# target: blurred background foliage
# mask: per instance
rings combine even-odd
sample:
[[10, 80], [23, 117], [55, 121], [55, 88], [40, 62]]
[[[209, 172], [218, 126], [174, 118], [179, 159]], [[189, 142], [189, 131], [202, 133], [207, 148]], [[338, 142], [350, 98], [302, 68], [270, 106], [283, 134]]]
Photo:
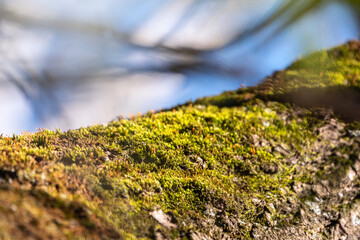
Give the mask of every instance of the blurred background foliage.
[[274, 71], [284, 68], [298, 57], [311, 51], [336, 45], [359, 36], [360, 0], [159, 0], [113, 0], [95, 1], [69, 0], [57, 1], [35, 0], [0, 0], [0, 109], [2, 116], [0, 123], [0, 133], [19, 133], [23, 130], [33, 131], [37, 128], [60, 128], [64, 130], [96, 123], [105, 123], [119, 115], [135, 114], [153, 109], [170, 107], [184, 101], [237, 88], [243, 85], [253, 85]]

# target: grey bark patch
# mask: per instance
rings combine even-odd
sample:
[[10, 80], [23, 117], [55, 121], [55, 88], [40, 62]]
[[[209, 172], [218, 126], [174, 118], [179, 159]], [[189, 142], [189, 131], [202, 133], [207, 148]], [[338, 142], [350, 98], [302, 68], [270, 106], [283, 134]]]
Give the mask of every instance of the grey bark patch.
[[208, 240], [211, 238], [209, 238], [205, 235], [196, 231], [192, 231], [190, 234], [190, 239], [193, 240]]
[[151, 216], [158, 222], [163, 226], [167, 228], [177, 228], [177, 224], [175, 224], [173, 219], [170, 215], [166, 214], [160, 209], [161, 210], [156, 210], [150, 213]]

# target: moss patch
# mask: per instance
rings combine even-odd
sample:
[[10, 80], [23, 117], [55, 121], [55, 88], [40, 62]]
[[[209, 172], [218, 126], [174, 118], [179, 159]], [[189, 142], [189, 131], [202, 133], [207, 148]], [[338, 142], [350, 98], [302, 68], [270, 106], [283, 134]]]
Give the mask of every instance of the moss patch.
[[[0, 138], [0, 201], [5, 203], [0, 209], [0, 222], [7, 222], [9, 227], [0, 228], [0, 235], [6, 238], [18, 229], [27, 229], [16, 233], [20, 236], [28, 236], [45, 239], [55, 235], [64, 238], [87, 237], [117, 239], [151, 238], [196, 239], [202, 237], [216, 239], [227, 238], [260, 238], [268, 233], [290, 236], [292, 227], [297, 229], [297, 236], [303, 239], [316, 234], [327, 237], [335, 232], [329, 224], [333, 221], [332, 212], [339, 212], [347, 206], [355, 206], [353, 202], [357, 195], [342, 192], [342, 199], [335, 200], [344, 184], [355, 192], [360, 181], [356, 176], [360, 153], [358, 148], [360, 129], [355, 117], [350, 124], [343, 123], [343, 114], [333, 115], [334, 104], [328, 101], [326, 105], [306, 106], [289, 98], [299, 91], [329, 91], [334, 87], [352, 91], [356, 100], [359, 95], [360, 79], [359, 42], [352, 42], [330, 50], [318, 52], [296, 62], [284, 71], [276, 73], [258, 86], [200, 99], [193, 103], [183, 104], [165, 112], [149, 113], [129, 119], [120, 119], [106, 125], [98, 125], [66, 132], [43, 130], [33, 134], [25, 133], [17, 136]], [[320, 227], [305, 219], [314, 215]], [[328, 218], [317, 216], [319, 212], [328, 214]], [[30, 216], [20, 219], [14, 216]], [[320, 204], [316, 199], [322, 199]]]

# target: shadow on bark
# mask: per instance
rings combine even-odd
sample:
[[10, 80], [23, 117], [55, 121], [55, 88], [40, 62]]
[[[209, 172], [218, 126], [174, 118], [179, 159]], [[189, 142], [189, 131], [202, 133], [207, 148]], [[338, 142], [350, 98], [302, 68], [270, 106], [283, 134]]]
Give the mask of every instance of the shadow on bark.
[[274, 96], [272, 100], [275, 100], [281, 102], [285, 102], [295, 104], [302, 107], [309, 108], [320, 107], [331, 108], [337, 116], [347, 122], [360, 121], [360, 89], [355, 87], [333, 86], [334, 87], [320, 88], [307, 88], [303, 87], [291, 92], [284, 94]]

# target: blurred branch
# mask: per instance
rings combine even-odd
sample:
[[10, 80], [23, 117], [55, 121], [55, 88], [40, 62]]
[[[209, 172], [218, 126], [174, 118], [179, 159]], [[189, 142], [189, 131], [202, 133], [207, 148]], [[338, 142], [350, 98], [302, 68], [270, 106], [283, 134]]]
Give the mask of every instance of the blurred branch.
[[121, 44], [127, 45], [129, 47], [141, 50], [151, 50], [163, 52], [193, 54], [195, 54], [202, 51], [189, 48], [188, 50], [185, 48], [174, 48], [170, 47], [160, 44], [156, 46], [146, 46], [138, 44], [133, 42], [131, 34], [123, 33], [116, 29], [110, 26], [106, 25], [82, 22], [77, 22], [65, 20], [61, 20], [46, 18], [38, 18], [31, 16], [23, 14], [18, 13], [10, 10], [5, 7], [0, 5], [0, 20], [4, 20], [20, 24], [21, 26], [34, 28], [45, 29], [49, 29], [52, 31], [64, 31], [77, 33], [81, 32], [87, 34], [97, 37], [102, 37], [105, 33], [110, 35], [117, 41], [121, 41]]
[[18, 78], [12, 73], [8, 70], [2, 70], [3, 73], [10, 82], [14, 84], [17, 88], [28, 101], [31, 105], [34, 113], [41, 121], [45, 120], [48, 114], [51, 113], [59, 114], [61, 112], [59, 103], [53, 94], [53, 90], [56, 89], [56, 84], [51, 80], [51, 76], [47, 75], [48, 74], [39, 75], [34, 71], [24, 62], [18, 61], [17, 63], [13, 62], [12, 66], [20, 76]]
[[246, 39], [255, 35], [272, 25], [281, 20], [281, 24], [272, 31], [270, 38], [272, 38], [280, 32], [304, 16], [309, 12], [319, 6], [325, 0], [307, 0], [303, 1], [293, 0], [285, 0], [282, 4], [274, 9], [272, 13], [256, 24], [243, 31], [239, 32], [233, 39], [223, 46], [217, 49], [211, 51], [218, 51], [225, 48], [229, 48], [237, 44], [239, 44]]
[[[246, 39], [255, 35], [279, 21], [282, 22], [272, 32], [270, 38], [271, 38], [322, 4], [327, 4], [334, 1], [345, 2], [356, 8], [352, 9], [360, 13], [360, 1], [356, 0], [306, 0], [302, 1], [294, 0], [279, 0], [280, 4], [276, 7], [263, 19], [256, 24], [242, 31], [240, 31], [228, 42], [222, 46], [207, 50], [198, 49], [191, 47], [185, 47], [181, 46], [175, 47], [170, 47], [166, 45], [166, 40], [175, 33], [191, 16], [199, 5], [208, 3], [209, 0], [195, 0], [178, 20], [174, 26], [161, 38], [155, 46], [146, 46], [132, 42], [132, 35], [127, 33], [122, 32], [108, 25], [98, 24], [83, 22], [76, 22], [62, 19], [61, 20], [46, 18], [39, 18], [15, 12], [8, 9], [4, 6], [0, 6], [0, 18], [9, 21], [21, 24], [23, 26], [35, 28], [44, 28], [58, 31], [79, 32], [89, 34], [97, 37], [102, 36], [106, 33], [111, 35], [116, 40], [129, 47], [140, 50], [152, 50], [150, 51], [178, 54], [189, 56], [198, 56], [204, 53], [211, 53], [239, 44]], [[219, 1], [218, 4], [225, 4]]]
[[[293, 9], [294, 13], [292, 15], [288, 14], [290, 15], [289, 18], [282, 22], [279, 27], [275, 30], [273, 32], [270, 36], [269, 38], [272, 38], [278, 34], [282, 31], [289, 26], [293, 24], [301, 18], [303, 17], [311, 11], [315, 10], [318, 7], [325, 2], [323, 1], [325, 0], [311, 0], [304, 4], [298, 7], [294, 6], [297, 9]], [[295, 1], [297, 0], [292, 0]]]
[[199, 3], [204, 1], [203, 0], [199, 0], [197, 1], [193, 1], [193, 3], [189, 5], [186, 11], [184, 11], [184, 14], [178, 19], [176, 23], [162, 38], [158, 40], [158, 44], [157, 42], [156, 47], [160, 47], [163, 46], [166, 40], [177, 32], [180, 27], [189, 20], [194, 13], [196, 8], [197, 7], [201, 4]]

